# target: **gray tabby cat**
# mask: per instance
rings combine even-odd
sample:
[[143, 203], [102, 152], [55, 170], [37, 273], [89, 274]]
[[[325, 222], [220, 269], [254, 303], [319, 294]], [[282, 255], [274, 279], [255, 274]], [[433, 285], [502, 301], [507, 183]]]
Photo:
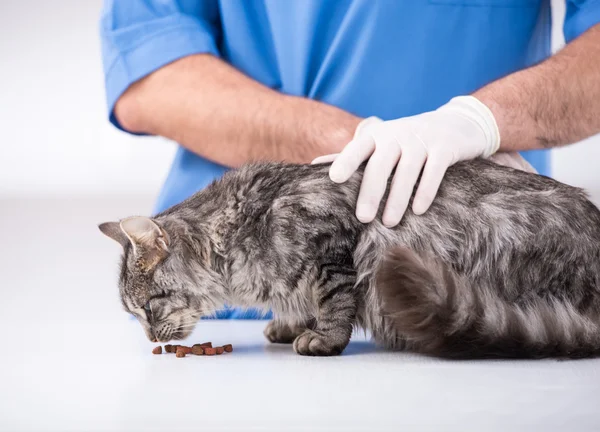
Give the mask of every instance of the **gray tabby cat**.
[[276, 318], [266, 326], [265, 335], [271, 342], [291, 343], [298, 354], [323, 356], [340, 354], [348, 344], [354, 325], [367, 329], [378, 343], [391, 349], [409, 349], [426, 354], [456, 358], [511, 357], [580, 357], [600, 354], [600, 212], [581, 191], [545, 177], [503, 167], [483, 159], [455, 164], [449, 169], [435, 201], [427, 213], [417, 217], [409, 210], [398, 227], [388, 230], [378, 220], [365, 226], [353, 216], [362, 170], [342, 186], [329, 181], [327, 165], [256, 164], [230, 172], [204, 190], [153, 218], [135, 217], [100, 225], [100, 230], [124, 246], [119, 285], [123, 306], [138, 318], [150, 340], [165, 341], [187, 337], [200, 317], [211, 314], [224, 305], [272, 309]]

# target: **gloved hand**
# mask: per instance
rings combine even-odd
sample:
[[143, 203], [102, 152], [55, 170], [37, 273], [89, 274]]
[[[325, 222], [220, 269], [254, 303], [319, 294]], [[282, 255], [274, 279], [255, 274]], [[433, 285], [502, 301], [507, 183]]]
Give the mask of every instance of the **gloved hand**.
[[[537, 170], [517, 152], [499, 152], [490, 156], [488, 159], [497, 164], [526, 172], [538, 174]], [[379, 118], [374, 116], [363, 119], [358, 125], [352, 138], [355, 139], [359, 136], [367, 131], [373, 125], [384, 122]], [[318, 157], [313, 163], [333, 162], [337, 157], [339, 153]]]
[[471, 96], [459, 96], [434, 111], [389, 121], [381, 121], [376, 118], [365, 119], [357, 128], [354, 139], [337, 155], [329, 155], [314, 159], [313, 164], [334, 160], [330, 168], [329, 175], [334, 182], [341, 183], [349, 179], [362, 163], [369, 159], [364, 172], [357, 204], [356, 215], [361, 222], [371, 222], [375, 217], [392, 171], [396, 169], [382, 219], [384, 225], [391, 227], [399, 223], [406, 209], [414, 187], [422, 170], [423, 174], [413, 202], [413, 211], [417, 214], [422, 214], [429, 208], [436, 194], [447, 168], [458, 161], [490, 156], [498, 150], [500, 143], [500, 134], [492, 112], [482, 102]]

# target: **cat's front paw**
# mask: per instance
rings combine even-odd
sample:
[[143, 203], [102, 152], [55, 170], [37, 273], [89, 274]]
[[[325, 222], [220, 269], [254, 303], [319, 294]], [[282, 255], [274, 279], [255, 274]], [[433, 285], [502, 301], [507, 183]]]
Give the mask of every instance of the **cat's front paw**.
[[293, 327], [285, 323], [273, 320], [274, 321], [269, 322], [264, 331], [264, 335], [270, 342], [274, 343], [278, 343], [289, 344], [293, 342], [298, 335], [302, 333], [303, 329], [302, 330], [297, 327]]
[[306, 330], [294, 340], [293, 347], [297, 354], [311, 356], [327, 356], [340, 355], [347, 344], [347, 341], [341, 341], [334, 337], [320, 334], [312, 330]]

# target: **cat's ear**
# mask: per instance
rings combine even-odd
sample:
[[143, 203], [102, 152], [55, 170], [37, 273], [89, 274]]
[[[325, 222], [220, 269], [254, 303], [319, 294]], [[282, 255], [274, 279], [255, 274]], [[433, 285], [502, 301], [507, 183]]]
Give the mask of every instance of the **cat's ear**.
[[168, 253], [168, 247], [169, 241], [167, 233], [157, 224], [151, 219], [147, 217], [136, 216], [125, 219], [120, 222], [120, 227], [132, 244], [136, 252], [140, 248], [147, 252], [162, 252], [162, 254]]
[[121, 228], [119, 222], [106, 222], [98, 225], [98, 227], [102, 233], [121, 244], [124, 249], [129, 242], [129, 240]]

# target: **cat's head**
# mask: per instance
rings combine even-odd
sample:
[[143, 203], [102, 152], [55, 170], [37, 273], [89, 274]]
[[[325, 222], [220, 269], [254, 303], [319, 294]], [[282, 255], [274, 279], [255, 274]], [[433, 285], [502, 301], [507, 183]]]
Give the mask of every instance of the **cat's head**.
[[179, 244], [175, 244], [176, 239], [155, 221], [146, 217], [131, 217], [118, 222], [108, 222], [99, 225], [100, 230], [106, 235], [121, 244], [124, 250], [122, 258], [119, 285], [121, 299], [124, 309], [136, 317], [150, 340], [163, 342], [182, 339], [190, 334], [201, 315], [201, 311], [207, 307], [201, 294], [202, 282], [197, 282], [203, 271], [201, 264], [190, 264], [193, 268], [187, 266]]

